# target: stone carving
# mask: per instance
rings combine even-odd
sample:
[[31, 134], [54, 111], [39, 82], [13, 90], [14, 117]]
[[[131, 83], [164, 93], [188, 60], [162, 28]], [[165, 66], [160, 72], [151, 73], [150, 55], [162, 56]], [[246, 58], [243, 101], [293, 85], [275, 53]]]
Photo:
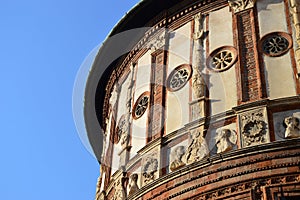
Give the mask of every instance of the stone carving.
[[99, 176], [97, 180], [96, 192], [96, 196], [95, 200], [100, 200], [100, 193], [101, 181], [101, 177]]
[[203, 132], [196, 130], [194, 130], [191, 135], [192, 135], [192, 140], [188, 147], [185, 155], [186, 161], [187, 164], [194, 163], [192, 162], [198, 161], [202, 159], [206, 156], [207, 156], [209, 152], [208, 150], [208, 146], [204, 137], [204, 136]]
[[237, 138], [236, 132], [234, 130], [226, 129], [219, 129], [221, 130], [217, 130], [217, 133], [215, 138], [216, 142], [217, 149], [217, 153], [222, 153], [227, 152], [231, 150], [236, 146]]
[[264, 36], [261, 40], [261, 47], [264, 54], [271, 57], [275, 57], [280, 56], [286, 53], [290, 49], [292, 45], [291, 43], [292, 39], [291, 39], [290, 35], [284, 32], [273, 32]]
[[107, 198], [106, 199], [106, 195], [105, 191], [102, 191], [99, 196], [96, 200], [106, 200]]
[[241, 116], [241, 124], [242, 124], [241, 128], [242, 136], [242, 140], [243, 146], [247, 146], [256, 145], [264, 143], [268, 141], [267, 130], [267, 124], [265, 118], [264, 113], [262, 109], [256, 111], [247, 113]]
[[237, 53], [235, 48], [230, 46], [225, 46], [218, 48], [211, 52], [209, 57], [207, 60], [207, 62], [208, 68], [216, 72], [221, 72], [226, 70], [232, 67], [236, 61], [237, 59]]
[[109, 104], [110, 103], [113, 108], [118, 98], [118, 94], [119, 90], [118, 92], [119, 88], [118, 90], [119, 87], [117, 83], [114, 87], [113, 92], [112, 90], [111, 96], [109, 100]]
[[150, 157], [146, 157], [144, 166], [142, 168], [142, 174], [144, 179], [144, 183], [146, 184], [154, 180], [155, 178], [155, 173], [158, 169], [158, 160], [152, 156], [148, 156]]
[[119, 122], [117, 129], [118, 141], [118, 143], [120, 143], [123, 149], [124, 148], [128, 145], [129, 140], [128, 127], [129, 125], [125, 118], [124, 114], [120, 119]]
[[296, 138], [300, 137], [300, 136], [299, 119], [293, 116], [290, 116], [284, 119], [284, 123], [286, 126], [285, 134], [285, 138], [289, 139], [290, 138]]
[[161, 35], [155, 36], [151, 42], [150, 41], [149, 47], [151, 50], [153, 52], [160, 49], [163, 49], [165, 45], [166, 41], [165, 41], [166, 39], [165, 32]]
[[256, 0], [228, 0], [228, 3], [234, 13], [235, 13], [251, 8], [253, 8], [256, 2]]
[[292, 16], [292, 20], [294, 25], [296, 38], [296, 41], [298, 45], [295, 52], [296, 52], [296, 59], [298, 67], [300, 67], [300, 1], [298, 0], [290, 0], [290, 11]]
[[184, 166], [185, 166], [185, 164], [182, 160], [183, 157], [185, 153], [185, 147], [183, 146], [179, 146], [175, 148], [171, 154], [171, 160], [173, 160], [170, 165], [170, 170], [173, 171], [174, 171]]
[[192, 85], [194, 94], [197, 99], [198, 99], [204, 96], [205, 94], [205, 89], [204, 91], [205, 85], [205, 83], [203, 77], [200, 75], [201, 74], [196, 72], [196, 74], [195, 72], [192, 78]]
[[126, 110], [127, 112], [122, 117], [121, 127], [119, 127], [118, 135], [120, 139], [119, 141], [121, 144], [122, 149], [119, 153], [120, 160], [119, 162], [119, 166], [125, 166], [128, 161], [129, 156], [130, 144], [130, 127], [132, 122], [131, 113], [131, 109], [132, 105], [131, 104], [133, 92], [134, 79], [135, 75], [134, 75], [136, 70], [135, 69], [136, 63], [132, 62], [130, 67], [130, 71], [127, 80], [127, 85], [123, 85], [127, 90], [126, 106]]
[[102, 167], [100, 167], [100, 175], [97, 180], [96, 193], [95, 200], [104, 200], [106, 199], [106, 195], [105, 191], [103, 191], [105, 179], [106, 173], [105, 174], [105, 169]]
[[182, 64], [174, 69], [170, 74], [167, 80], [167, 89], [172, 92], [177, 91], [182, 88], [186, 85], [191, 76], [192, 72], [191, 66], [187, 64]]
[[127, 195], [131, 195], [137, 192], [139, 189], [137, 182], [138, 178], [138, 174], [132, 174], [129, 179], [128, 187], [127, 191]]
[[203, 23], [204, 18], [203, 17], [202, 13], [199, 13], [195, 15], [194, 18], [195, 25], [193, 26], [195, 27], [194, 34], [194, 40], [198, 40], [202, 38], [204, 34]]
[[149, 100], [150, 100], [148, 95], [144, 93], [138, 98], [138, 99], [134, 107], [133, 114], [135, 119], [137, 119], [141, 117], [142, 117], [142, 116], [146, 111], [149, 105]]
[[194, 35], [195, 45], [194, 49], [195, 59], [195, 63], [193, 66], [192, 86], [194, 95], [197, 99], [202, 97], [206, 94], [204, 93], [205, 87], [205, 83], [200, 71], [201, 71], [201, 67], [203, 64], [203, 43], [204, 31], [203, 24], [204, 18], [202, 14], [203, 13], [198, 13], [198, 14], [194, 16]]
[[178, 89], [183, 87], [187, 82], [189, 78], [190, 74], [189, 76], [189, 71], [187, 69], [183, 68], [182, 69], [178, 69], [173, 75], [170, 80], [170, 87], [171, 87], [173, 91], [178, 90]]
[[113, 198], [113, 200], [125, 200], [126, 198], [126, 194], [125, 185], [124, 187], [126, 180], [127, 182], [127, 178], [123, 177], [122, 177], [120, 178], [119, 178], [115, 184], [115, 192]]

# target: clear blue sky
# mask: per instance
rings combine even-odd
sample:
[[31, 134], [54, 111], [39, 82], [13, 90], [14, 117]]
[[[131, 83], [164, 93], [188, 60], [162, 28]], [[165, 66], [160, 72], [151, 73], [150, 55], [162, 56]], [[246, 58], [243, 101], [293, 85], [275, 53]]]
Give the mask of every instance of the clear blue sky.
[[99, 174], [99, 167], [97, 162], [82, 144], [75, 128], [72, 112], [72, 97], [73, 87], [77, 72], [82, 62], [92, 49], [102, 42], [112, 28], [130, 8], [136, 4], [139, 0], [112, 0], [108, 1], [90, 0], [67, 1], [63, 0], [1, 0], [0, 5], [0, 90], [1, 94], [0, 103], [0, 125], [1, 129], [0, 152], [0, 200], [94, 200], [96, 181]]

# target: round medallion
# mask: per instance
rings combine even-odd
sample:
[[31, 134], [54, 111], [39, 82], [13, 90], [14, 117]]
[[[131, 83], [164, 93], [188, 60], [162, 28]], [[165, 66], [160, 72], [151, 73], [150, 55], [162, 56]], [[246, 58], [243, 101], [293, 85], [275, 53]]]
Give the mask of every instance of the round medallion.
[[264, 54], [271, 57], [275, 57], [283, 55], [291, 48], [292, 44], [292, 40], [290, 35], [286, 33], [282, 32], [273, 32], [268, 34], [263, 37], [262, 38], [260, 42], [261, 49]]
[[216, 49], [211, 53], [207, 60], [207, 67], [211, 70], [215, 71], [216, 72], [221, 72], [226, 70], [233, 66], [237, 59], [237, 55], [236, 50], [234, 47], [229, 46], [225, 46]]
[[138, 118], [142, 117], [143, 113], [144, 114], [148, 107], [150, 99], [149, 96], [149, 92], [144, 92], [144, 93], [140, 95], [140, 96], [137, 100], [133, 108], [133, 113], [132, 111], [133, 117], [134, 119], [138, 119]]
[[173, 92], [183, 88], [190, 78], [192, 73], [192, 69], [190, 65], [186, 64], [184, 64], [175, 68], [170, 74], [167, 80], [167, 88], [168, 90]]

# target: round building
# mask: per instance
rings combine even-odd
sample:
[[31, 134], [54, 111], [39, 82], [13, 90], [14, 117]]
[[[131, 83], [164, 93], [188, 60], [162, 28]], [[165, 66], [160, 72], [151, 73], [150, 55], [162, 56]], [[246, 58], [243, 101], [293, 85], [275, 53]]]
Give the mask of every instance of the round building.
[[97, 185], [96, 200], [171, 199], [195, 199], [208, 200], [212, 199], [267, 200], [293, 200], [300, 199], [300, 53], [300, 0], [170, 0], [166, 1], [152, 0], [143, 0], [132, 9], [113, 29], [99, 51], [92, 66], [86, 85], [84, 108], [85, 123], [90, 143], [100, 163], [101, 174]]

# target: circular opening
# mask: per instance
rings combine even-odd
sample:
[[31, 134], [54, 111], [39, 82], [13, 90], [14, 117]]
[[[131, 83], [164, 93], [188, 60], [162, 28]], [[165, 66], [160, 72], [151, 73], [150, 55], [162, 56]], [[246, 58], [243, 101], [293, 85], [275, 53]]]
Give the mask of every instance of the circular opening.
[[260, 48], [263, 53], [268, 56], [272, 57], [276, 57], [281, 56], [288, 52], [288, 51], [292, 46], [292, 39], [290, 35], [286, 33], [282, 32], [273, 32], [271, 33], [270, 33], [261, 38], [260, 43]]
[[149, 105], [150, 100], [149, 93], [150, 92], [145, 92], [141, 94], [137, 100], [133, 108], [133, 110], [132, 114], [134, 119], [137, 119], [143, 116], [143, 115], [147, 109]]
[[216, 49], [211, 53], [207, 60], [207, 67], [211, 70], [215, 71], [216, 72], [221, 72], [227, 70], [233, 66], [237, 59], [237, 55], [236, 50], [234, 47], [229, 46], [225, 46]]
[[172, 92], [177, 91], [184, 87], [190, 78], [192, 74], [192, 70], [191, 66], [187, 64], [184, 64], [177, 67], [172, 71], [168, 77], [167, 82], [167, 89]]

